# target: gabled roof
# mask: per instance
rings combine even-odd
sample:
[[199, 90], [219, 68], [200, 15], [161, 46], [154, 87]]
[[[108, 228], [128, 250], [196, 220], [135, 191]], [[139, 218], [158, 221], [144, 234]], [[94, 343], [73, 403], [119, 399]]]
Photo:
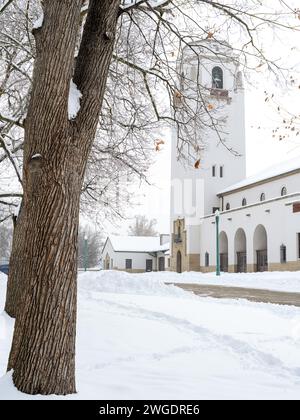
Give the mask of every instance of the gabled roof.
[[161, 251], [162, 252], [169, 250], [169, 244], [160, 245], [160, 237], [148, 237], [126, 236], [122, 236], [110, 235], [107, 240], [109, 239], [113, 248], [117, 252], [144, 252], [148, 253], [157, 252]]
[[246, 189], [248, 187], [254, 186], [258, 184], [270, 182], [271, 180], [284, 177], [294, 173], [300, 172], [300, 156], [296, 157], [296, 158], [286, 161], [280, 163], [272, 166], [263, 171], [249, 177], [219, 192], [218, 196], [226, 195], [235, 191], [240, 190]]

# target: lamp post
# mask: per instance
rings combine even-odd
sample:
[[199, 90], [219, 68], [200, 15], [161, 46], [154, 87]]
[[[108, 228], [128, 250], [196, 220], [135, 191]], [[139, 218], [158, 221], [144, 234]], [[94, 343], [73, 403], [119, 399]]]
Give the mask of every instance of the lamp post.
[[85, 273], [87, 271], [88, 259], [88, 239], [87, 235], [85, 235], [84, 240], [84, 269]]
[[220, 264], [220, 244], [219, 231], [220, 213], [218, 209], [215, 213], [216, 229], [216, 275], [219, 276], [221, 275]]

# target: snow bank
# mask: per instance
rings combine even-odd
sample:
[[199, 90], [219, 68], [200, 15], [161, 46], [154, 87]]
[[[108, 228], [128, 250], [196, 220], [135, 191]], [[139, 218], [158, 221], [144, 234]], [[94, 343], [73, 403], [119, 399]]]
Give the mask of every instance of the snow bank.
[[[6, 294], [7, 276], [0, 272], [0, 376], [6, 372], [8, 358], [12, 340], [13, 330], [14, 324], [14, 320], [7, 315], [4, 311], [5, 300]], [[4, 379], [1, 379], [0, 384], [0, 397], [1, 393]], [[7, 381], [9, 382], [9, 379], [6, 378]]]
[[136, 275], [115, 271], [101, 271], [99, 272], [92, 272], [84, 273], [79, 275], [79, 285], [80, 289], [87, 290], [91, 292], [115, 293], [122, 294], [167, 296], [180, 297], [192, 297], [192, 295], [178, 288], [178, 287], [166, 285], [163, 278], [152, 276]]
[[75, 83], [71, 79], [70, 86], [69, 97], [68, 108], [68, 112], [69, 120], [71, 120], [75, 119], [80, 109], [80, 101], [82, 97], [82, 94], [77, 87]]
[[20, 394], [16, 388], [15, 387], [12, 380], [13, 370], [2, 377], [0, 379], [0, 387], [2, 395], [5, 395], [6, 400], [13, 400], [18, 399], [18, 394]]
[[0, 281], [4, 281], [4, 283], [7, 279], [7, 276], [4, 274], [0, 272]]
[[214, 285], [230, 286], [237, 287], [257, 289], [264, 289], [277, 291], [294, 292], [300, 293], [300, 272], [276, 272], [254, 273], [243, 273], [239, 274], [235, 273], [224, 273], [218, 278], [215, 273], [210, 273], [206, 274], [193, 272], [189, 273], [178, 274], [173, 272], [164, 272], [162, 273], [150, 273], [138, 275], [141, 279], [145, 276], [149, 279], [153, 278], [168, 283], [176, 283]]
[[[73, 399], [99, 400], [166, 399], [199, 400], [216, 399], [300, 399], [300, 308], [240, 301], [205, 298], [185, 298], [185, 293], [164, 284], [163, 279], [171, 273], [139, 274], [135, 275], [110, 271], [80, 274], [79, 281], [78, 319], [76, 357], [76, 374], [78, 394], [65, 397], [50, 396], [46, 397], [22, 394], [13, 385], [11, 373], [6, 374], [6, 364], [12, 339], [13, 321], [2, 313], [7, 276], [0, 275], [0, 400]], [[92, 291], [107, 292], [102, 294]]]
[[7, 276], [1, 272], [0, 273], [0, 315], [1, 313], [1, 312], [4, 307], [5, 302], [6, 288], [7, 280]]

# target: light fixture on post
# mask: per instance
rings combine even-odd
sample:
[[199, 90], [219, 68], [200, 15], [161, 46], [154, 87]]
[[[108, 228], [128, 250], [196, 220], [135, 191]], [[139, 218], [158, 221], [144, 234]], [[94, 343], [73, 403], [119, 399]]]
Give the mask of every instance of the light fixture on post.
[[84, 237], [84, 269], [85, 273], [87, 271], [88, 259], [88, 238], [86, 234]]
[[220, 216], [220, 212], [218, 209], [215, 213], [216, 229], [216, 275], [219, 276], [221, 275], [220, 264], [220, 247], [219, 228]]

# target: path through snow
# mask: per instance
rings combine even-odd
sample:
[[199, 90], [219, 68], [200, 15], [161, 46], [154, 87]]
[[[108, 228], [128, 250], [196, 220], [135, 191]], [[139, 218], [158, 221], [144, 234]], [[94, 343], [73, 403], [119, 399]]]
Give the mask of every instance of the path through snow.
[[[199, 298], [173, 287], [165, 286], [159, 276], [144, 277], [111, 272], [81, 274], [79, 282], [79, 304], [77, 350], [77, 367], [78, 395], [65, 397], [71, 399], [226, 399], [246, 398], [265, 399], [300, 399], [300, 310], [296, 308], [228, 300], [220, 301], [208, 298]], [[0, 336], [0, 375], [5, 373], [5, 366], [11, 335], [12, 323], [3, 313], [0, 317], [0, 326], [5, 325], [6, 332]], [[26, 399], [31, 398], [16, 391], [12, 384], [11, 377], [7, 375], [0, 379], [0, 399]], [[0, 277], [0, 299], [3, 303], [5, 281]]]

